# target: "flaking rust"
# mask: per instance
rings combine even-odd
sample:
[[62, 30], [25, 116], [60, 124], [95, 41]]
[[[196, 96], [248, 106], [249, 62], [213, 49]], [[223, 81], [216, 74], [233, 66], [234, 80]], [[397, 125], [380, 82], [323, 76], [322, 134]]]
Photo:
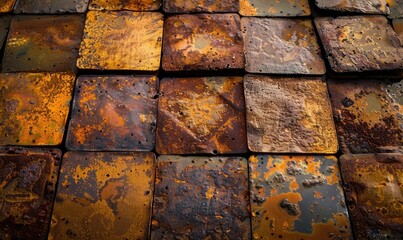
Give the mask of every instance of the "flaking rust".
[[166, 239], [250, 239], [250, 227], [247, 166], [247, 159], [236, 157], [191, 157], [169, 156], [160, 156], [157, 162], [156, 181], [151, 232], [151, 240]]
[[395, 31], [398, 35], [400, 39], [402, 46], [403, 44], [403, 19], [394, 19], [393, 22], [393, 27]]
[[4, 0], [1, 2], [0, 9], [0, 13], [8, 13], [12, 12], [13, 8], [15, 4], [16, 0]]
[[239, 13], [243, 16], [259, 16], [282, 17], [307, 16], [310, 16], [311, 12], [308, 0], [288, 0], [284, 1], [272, 0], [267, 0], [263, 1], [259, 0], [240, 0], [240, 9]]
[[192, 1], [184, 0], [165, 0], [163, 8], [165, 12], [170, 13], [178, 13], [201, 12], [207, 12], [211, 13], [226, 12], [239, 12], [239, 0], [215, 0], [217, 1], [203, 0]]
[[7, 15], [4, 15], [0, 16], [0, 50], [2, 49], [5, 39], [6, 39], [10, 24], [11, 20], [11, 16]]
[[402, 18], [403, 16], [403, 0], [386, 0], [390, 9], [390, 13], [388, 16], [388, 18], [396, 19], [398, 18]]
[[88, 4], [89, 0], [18, 0], [14, 8], [14, 13], [29, 13], [33, 14], [60, 13], [84, 13], [87, 9]]
[[331, 0], [333, 1], [325, 0], [316, 0], [315, 2], [318, 7], [322, 9], [328, 10], [332, 10], [344, 12], [368, 13], [377, 14], [389, 14], [390, 12], [388, 5], [388, 0], [356, 0], [352, 1], [338, 0]]
[[122, 10], [143, 11], [150, 11], [157, 10], [161, 7], [162, 3], [162, 0], [108, 0], [91, 0], [89, 7], [90, 10]]
[[60, 239], [147, 239], [149, 230], [154, 181], [154, 175], [155, 169], [154, 165], [155, 157], [154, 153], [132, 153], [122, 152], [118, 153], [106, 152], [89, 153], [85, 152], [68, 152], [64, 155], [53, 212], [49, 240]]
[[256, 155], [249, 158], [249, 178], [251, 183], [252, 232], [253, 239], [288, 239], [292, 240], [338, 239], [352, 239], [350, 223], [342, 189], [340, 185], [340, 176], [336, 158], [332, 156], [288, 156]]

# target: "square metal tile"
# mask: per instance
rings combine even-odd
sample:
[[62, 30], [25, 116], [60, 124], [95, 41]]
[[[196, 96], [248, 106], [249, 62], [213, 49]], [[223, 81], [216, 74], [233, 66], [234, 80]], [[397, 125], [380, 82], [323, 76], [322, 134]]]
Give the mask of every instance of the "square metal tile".
[[14, 8], [14, 13], [30, 13], [34, 14], [59, 13], [82, 13], [86, 12], [89, 0], [18, 0]]
[[91, 0], [89, 7], [90, 10], [122, 10], [143, 11], [150, 11], [157, 10], [161, 7], [162, 3], [162, 0], [108, 0]]
[[205, 0], [190, 1], [186, 0], [164, 0], [163, 10], [168, 13], [178, 13], [201, 12], [217, 13], [221, 12], [223, 13], [226, 12], [239, 12], [239, 0], [217, 0], [213, 1]]
[[282, 17], [309, 16], [311, 12], [309, 4], [309, 0], [289, 0], [285, 1], [271, 0], [240, 0], [240, 9], [239, 13], [243, 16], [261, 16]]
[[402, 44], [403, 44], [403, 19], [394, 19], [393, 22], [393, 27], [395, 31], [398, 35], [400, 39]]
[[11, 20], [11, 16], [7, 15], [3, 15], [1, 16], [0, 17], [0, 50], [1, 50], [4, 44], [5, 40], [6, 39], [10, 24]]
[[2, 0], [0, 7], [0, 13], [7, 13], [12, 12], [13, 8], [15, 4], [16, 0]]
[[315, 0], [316, 6], [322, 9], [328, 10], [332, 10], [344, 12], [366, 13], [379, 14], [388, 14], [390, 13], [388, 5], [388, 0], [356, 0], [352, 1], [338, 0], [331, 0], [333, 1], [325, 0]]
[[385, 0], [387, 1], [390, 8], [390, 15], [388, 15], [388, 18], [396, 19], [399, 18], [403, 18], [403, 0]]

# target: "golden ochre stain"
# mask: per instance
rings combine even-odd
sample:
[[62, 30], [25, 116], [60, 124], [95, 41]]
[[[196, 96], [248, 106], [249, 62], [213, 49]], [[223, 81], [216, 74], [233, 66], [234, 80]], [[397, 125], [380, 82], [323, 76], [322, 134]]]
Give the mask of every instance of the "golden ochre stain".
[[145, 11], [158, 10], [162, 3], [162, 0], [122, 0], [92, 0], [90, 4], [89, 5], [89, 9], [92, 10], [126, 10], [141, 11]]
[[240, 0], [240, 9], [239, 13], [243, 16], [267, 16], [278, 17], [305, 16], [309, 16], [311, 13], [308, 0], [289, 0], [285, 1], [273, 0], [267, 0], [263, 1], [255, 0]]
[[3, 0], [0, 6], [0, 13], [7, 13], [12, 12], [14, 5], [16, 1], [17, 0]]

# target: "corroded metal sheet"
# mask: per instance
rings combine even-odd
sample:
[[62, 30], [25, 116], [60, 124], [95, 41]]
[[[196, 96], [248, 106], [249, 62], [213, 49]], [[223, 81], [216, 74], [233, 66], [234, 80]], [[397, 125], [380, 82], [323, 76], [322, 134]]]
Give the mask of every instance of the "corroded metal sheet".
[[403, 46], [403, 19], [396, 19], [394, 20], [393, 21], [393, 27], [395, 31], [398, 35]]
[[328, 83], [337, 130], [342, 153], [356, 153], [379, 152], [386, 148], [396, 148], [403, 145], [403, 95], [402, 88], [403, 80], [399, 81], [395, 80], [386, 80], [379, 81], [372, 79], [353, 80], [329, 79]]
[[34, 71], [49, 72], [76, 71], [75, 65], [78, 54], [78, 49], [83, 32], [84, 22], [83, 16], [79, 15], [74, 15], [52, 16], [47, 15], [37, 16], [25, 16], [17, 15], [12, 18], [11, 26], [6, 45], [3, 61], [3, 71], [8, 72], [30, 72]]
[[0, 16], [0, 50], [2, 49], [5, 39], [6, 39], [10, 24], [11, 18], [11, 16], [7, 15], [4, 15]]
[[12, 12], [13, 8], [15, 4], [16, 0], [2, 0], [0, 6], [0, 13], [7, 13]]
[[90, 10], [122, 10], [143, 11], [147, 11], [158, 10], [162, 4], [162, 0], [107, 0], [91, 0], [89, 7]]
[[228, 153], [243, 153], [247, 151], [246, 140], [245, 117], [245, 105], [243, 93], [242, 77], [210, 77], [208, 78], [167, 78], [162, 80], [160, 86], [160, 95], [158, 105], [158, 117], [156, 143], [156, 151], [161, 154], [187, 154], [208, 153], [219, 154]]
[[9, 74], [0, 74], [0, 145], [59, 145], [62, 141], [69, 109], [75, 78], [75, 74], [65, 73], [25, 73]]
[[316, 5], [321, 9], [330, 10], [334, 10], [344, 12], [368, 13], [386, 14], [390, 13], [388, 6], [387, 0], [356, 0], [352, 1], [340, 0], [315, 0]]
[[72, 13], [84, 13], [87, 9], [88, 4], [89, 0], [17, 0], [17, 2], [14, 9], [14, 13], [32, 13], [36, 14], [51, 13], [63, 13], [67, 12]]
[[157, 101], [155, 97], [157, 95], [158, 81], [157, 77], [149, 76], [82, 76], [77, 79], [71, 119], [67, 136], [66, 145], [69, 150], [124, 150], [137, 151], [152, 150], [154, 147], [155, 130], [157, 110]]
[[315, 23], [327, 54], [327, 57], [331, 67], [336, 72], [359, 72], [371, 70], [378, 70], [403, 69], [403, 48], [396, 33], [393, 30], [384, 16], [346, 16], [336, 18], [316, 18]]
[[159, 156], [157, 166], [156, 181], [151, 232], [151, 239], [155, 240], [160, 239], [250, 239], [250, 228], [247, 165], [246, 159], [237, 157], [191, 157], [169, 156]]
[[154, 177], [155, 169], [154, 165], [155, 157], [154, 153], [127, 153], [99, 152], [95, 153], [81, 152], [67, 152], [64, 156], [59, 179], [57, 193], [53, 211], [49, 240], [66, 239], [147, 239], [149, 231], [151, 207], [153, 195]]
[[343, 178], [347, 205], [349, 209], [356, 239], [403, 239], [403, 210], [402, 206], [403, 198], [402, 194], [403, 190], [403, 154], [392, 153], [372, 155], [371, 154], [355, 155], [343, 155], [340, 160], [341, 169]]
[[390, 9], [390, 15], [387, 16], [390, 18], [395, 19], [399, 18], [403, 18], [403, 0], [386, 0]]
[[311, 153], [336, 153], [338, 149], [337, 138], [327, 91], [326, 84], [322, 78], [309, 77], [299, 78], [294, 78], [274, 77], [255, 75], [246, 75], [244, 83], [245, 87], [248, 145], [250, 150], [254, 152]]
[[61, 156], [61, 151], [57, 149], [44, 149], [32, 148], [28, 149], [19, 147], [0, 147], [0, 239], [8, 240], [9, 239], [47, 239], [47, 232], [50, 221], [53, 202], [58, 175]]
[[195, 14], [191, 15], [180, 15], [168, 16], [164, 25], [164, 35], [163, 39], [164, 43], [162, 61], [162, 68], [167, 71], [213, 70], [232, 69], [240, 69], [244, 68], [243, 43], [240, 26], [240, 17], [236, 14]]
[[89, 11], [87, 15], [84, 33], [84, 38], [81, 44], [80, 49], [79, 58], [77, 62], [77, 66], [82, 69], [113, 70], [135, 70], [154, 71], [159, 70], [162, 44], [163, 15], [157, 12], [105, 11]]
[[350, 223], [342, 189], [340, 185], [340, 176], [336, 158], [332, 156], [280, 156], [258, 155], [250, 157], [250, 167], [252, 222], [253, 239], [302, 239], [306, 240], [329, 239], [352, 239]]
[[245, 45], [246, 71], [252, 73], [298, 74], [323, 75], [326, 71], [325, 66], [311, 20], [307, 19], [261, 18], [242, 18], [241, 23]]
[[165, 12], [170, 13], [178, 13], [201, 12], [207, 12], [211, 13], [216, 12], [214, 13], [221, 12], [239, 12], [239, 0], [215, 0], [217, 1], [205, 0], [190, 1], [186, 0], [165, 0], [163, 8]]
[[289, 0], [285, 1], [271, 0], [240, 0], [240, 9], [239, 13], [243, 16], [266, 16], [279, 17], [300, 16], [310, 16], [311, 12], [308, 0]]

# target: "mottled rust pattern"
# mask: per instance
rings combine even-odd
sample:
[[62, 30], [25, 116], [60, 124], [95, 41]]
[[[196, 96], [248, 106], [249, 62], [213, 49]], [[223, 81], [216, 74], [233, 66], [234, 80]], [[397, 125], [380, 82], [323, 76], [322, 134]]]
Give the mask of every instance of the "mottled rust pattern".
[[155, 130], [157, 110], [157, 95], [158, 81], [157, 77], [149, 76], [115, 76], [111, 75], [106, 77], [96, 76], [82, 76], [77, 79], [72, 114], [66, 143], [68, 150], [124, 150], [137, 151], [152, 150], [154, 147]]
[[151, 236], [152, 240], [185, 239], [250, 239], [250, 228], [247, 165], [246, 159], [237, 157], [191, 157], [169, 156], [159, 156], [157, 165]]
[[403, 46], [403, 19], [394, 19], [393, 22], [393, 27], [395, 31], [398, 35]]
[[403, 0], [386, 0], [390, 9], [390, 15], [387, 16], [390, 18], [395, 19], [399, 18], [403, 18]]
[[106, 11], [88, 11], [86, 20], [83, 40], [80, 47], [79, 58], [77, 62], [77, 66], [82, 69], [113, 70], [131, 70], [154, 71], [159, 70], [162, 42], [163, 20], [163, 14], [156, 12]]
[[338, 149], [336, 132], [332, 117], [331, 107], [327, 93], [326, 84], [322, 78], [314, 77], [294, 78], [274, 77], [255, 75], [246, 75], [244, 83], [245, 87], [248, 145], [250, 150], [256, 152], [309, 153], [336, 153]]
[[32, 13], [36, 14], [51, 13], [63, 13], [67, 12], [72, 13], [84, 13], [87, 9], [88, 4], [89, 0], [17, 0], [14, 10], [15, 13]]
[[332, 18], [328, 17], [324, 18], [316, 18], [315, 23], [327, 54], [327, 57], [331, 67], [336, 72], [359, 72], [371, 70], [403, 69], [403, 48], [396, 33], [393, 30], [387, 20], [384, 16], [343, 16], [345, 17]]
[[333, 10], [345, 12], [367, 13], [388, 14], [390, 13], [388, 5], [387, 0], [356, 0], [352, 1], [342, 0], [315, 0], [316, 6], [322, 9], [329, 10]]
[[311, 12], [309, 4], [309, 0], [281, 0], [283, 1], [275, 0], [240, 0], [240, 9], [239, 13], [243, 16], [265, 16], [278, 17], [301, 16], [310, 16]]
[[12, 12], [13, 8], [15, 4], [16, 0], [2, 0], [0, 6], [0, 13], [7, 13]]
[[8, 240], [9, 239], [47, 239], [47, 234], [58, 175], [61, 156], [61, 151], [57, 149], [22, 148], [20, 147], [0, 147], [0, 239]]
[[91, 0], [89, 7], [90, 10], [122, 10], [143, 11], [147, 11], [158, 10], [161, 6], [162, 4], [162, 0]]
[[372, 79], [351, 80], [347, 79], [343, 80], [339, 79], [329, 79], [328, 83], [337, 130], [342, 153], [358, 153], [379, 152], [386, 148], [395, 148], [403, 145], [403, 92], [402, 88], [403, 80], [400, 81], [383, 79], [379, 81]]
[[252, 73], [298, 74], [323, 75], [326, 71], [325, 66], [313, 27], [312, 21], [309, 19], [259, 18], [250, 17], [252, 18], [242, 18], [241, 23], [245, 45], [246, 71]]
[[342, 189], [340, 185], [340, 176], [336, 158], [332, 156], [283, 156], [258, 155], [249, 157], [250, 176], [253, 239], [290, 239], [294, 240], [343, 239], [352, 239], [350, 223]]
[[155, 170], [154, 164], [155, 158], [154, 153], [127, 153], [99, 152], [95, 153], [77, 152], [67, 152], [64, 156], [59, 179], [57, 193], [53, 211], [49, 240], [66, 239], [148, 239]]
[[164, 0], [164, 4], [163, 8], [165, 12], [170, 13], [178, 13], [201, 12], [207, 12], [211, 13], [224, 12], [238, 12], [240, 4], [239, 5], [239, 0], [217, 0], [213, 1], [209, 0], [198, 0], [194, 1], [184, 0]]
[[167, 78], [162, 80], [160, 86], [160, 96], [158, 104], [156, 151], [161, 154], [187, 154], [210, 153], [216, 154], [233, 153], [243, 153], [247, 151], [246, 140], [245, 117], [245, 105], [243, 93], [242, 77], [210, 77], [208, 78]]
[[7, 36], [7, 35], [9, 28], [11, 20], [11, 16], [7, 15], [3, 15], [1, 16], [0, 17], [0, 51], [2, 48], [4, 43]]
[[172, 71], [211, 70], [234, 69], [240, 69], [244, 68], [243, 43], [240, 26], [240, 17], [236, 14], [196, 14], [188, 15], [180, 15], [168, 16], [164, 24], [164, 43], [162, 61], [162, 68], [166, 71]]
[[75, 75], [70, 73], [20, 73], [12, 74], [10, 73], [0, 74], [0, 145], [59, 145], [62, 141], [70, 105], [74, 85]]
[[403, 239], [403, 198], [402, 194], [403, 190], [403, 154], [392, 153], [384, 154], [343, 155], [340, 160], [342, 174], [346, 196], [346, 200], [350, 213], [356, 239]]

